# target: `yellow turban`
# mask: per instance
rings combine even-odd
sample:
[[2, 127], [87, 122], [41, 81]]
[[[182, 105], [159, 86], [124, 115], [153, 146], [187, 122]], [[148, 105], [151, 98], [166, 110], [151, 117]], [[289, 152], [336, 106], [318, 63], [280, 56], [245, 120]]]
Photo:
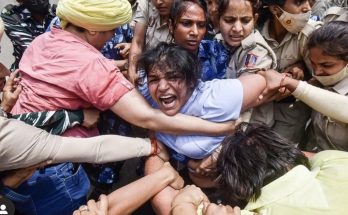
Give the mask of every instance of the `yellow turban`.
[[78, 26], [91, 31], [106, 31], [114, 29], [122, 25], [130, 22], [132, 15], [132, 11], [130, 3], [126, 0], [59, 0], [56, 13], [61, 21], [61, 26], [64, 30], [68, 23]]

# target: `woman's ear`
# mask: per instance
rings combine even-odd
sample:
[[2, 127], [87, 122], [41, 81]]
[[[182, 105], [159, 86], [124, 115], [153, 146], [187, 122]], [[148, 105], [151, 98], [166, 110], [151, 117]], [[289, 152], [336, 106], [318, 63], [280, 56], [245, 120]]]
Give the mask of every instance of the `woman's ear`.
[[257, 24], [258, 18], [259, 18], [259, 14], [257, 13], [255, 13], [254, 16], [254, 28]]
[[274, 15], [279, 17], [282, 13], [282, 12], [279, 7], [278, 5], [270, 5], [269, 7], [269, 11]]

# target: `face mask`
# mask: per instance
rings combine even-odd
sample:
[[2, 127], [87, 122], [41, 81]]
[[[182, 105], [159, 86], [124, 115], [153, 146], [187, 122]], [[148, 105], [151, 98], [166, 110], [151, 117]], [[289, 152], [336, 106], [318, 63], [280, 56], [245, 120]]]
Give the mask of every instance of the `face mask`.
[[42, 15], [46, 15], [48, 13], [49, 5], [49, 0], [25, 0], [23, 3], [24, 6], [32, 13], [40, 14]]
[[330, 86], [334, 85], [348, 76], [348, 63], [341, 71], [335, 74], [327, 76], [312, 76], [314, 77], [324, 86]]
[[309, 11], [306, 13], [296, 14], [292, 14], [285, 11], [280, 8], [283, 12], [282, 14], [279, 18], [276, 16], [277, 18], [285, 29], [290, 32], [295, 34], [301, 31], [307, 23], [311, 15], [311, 11]]

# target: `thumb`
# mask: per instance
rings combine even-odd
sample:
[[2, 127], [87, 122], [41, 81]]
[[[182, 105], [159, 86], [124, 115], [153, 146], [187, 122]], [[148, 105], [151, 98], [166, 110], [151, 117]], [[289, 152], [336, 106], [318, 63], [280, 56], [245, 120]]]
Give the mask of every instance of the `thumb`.
[[115, 48], [122, 49], [124, 48], [124, 44], [122, 43], [120, 43], [116, 45]]

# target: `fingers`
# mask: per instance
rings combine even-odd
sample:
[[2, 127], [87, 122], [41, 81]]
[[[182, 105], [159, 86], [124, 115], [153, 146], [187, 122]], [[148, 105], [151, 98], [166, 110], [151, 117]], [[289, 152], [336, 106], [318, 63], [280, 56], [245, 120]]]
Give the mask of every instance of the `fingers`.
[[115, 48], [120, 49], [120, 50], [124, 48], [125, 47], [125, 43], [119, 43], [115, 45]]
[[18, 70], [14, 71], [16, 72], [11, 73], [10, 77], [9, 78], [6, 82], [6, 83], [4, 87], [4, 91], [8, 91], [12, 92], [14, 88], [16, 83], [18, 83], [19, 80], [16, 77], [18, 73]]
[[236, 205], [233, 209], [234, 214], [236, 215], [240, 215], [241, 213], [241, 209], [237, 206]]
[[18, 98], [20, 93], [21, 93], [22, 89], [22, 87], [23, 86], [19, 85], [17, 86], [16, 87], [16, 88], [14, 92], [13, 91], [13, 96], [16, 98]]
[[217, 205], [213, 203], [211, 203], [206, 207], [204, 215], [233, 215], [235, 214], [233, 208], [230, 206], [226, 206], [221, 204]]
[[100, 205], [98, 205], [101, 212], [105, 212], [103, 213], [107, 214], [108, 208], [108, 200], [106, 195], [103, 194], [101, 195], [100, 196], [98, 204]]
[[126, 58], [128, 56], [130, 48], [130, 43], [120, 43], [116, 45], [115, 48], [119, 49], [119, 51], [122, 56], [122, 57]]
[[[96, 202], [93, 200], [89, 200], [87, 203], [87, 210], [92, 211], [98, 211], [98, 208]], [[80, 208], [83, 207], [82, 205]]]
[[[94, 210], [93, 213], [90, 213], [90, 210], [88, 206], [87, 205], [83, 205], [79, 207], [77, 215], [78, 214], [91, 214], [95, 215], [94, 211], [95, 212]], [[94, 200], [89, 200], [92, 201]]]
[[80, 215], [81, 214], [79, 210], [75, 210], [73, 213], [73, 215]]

